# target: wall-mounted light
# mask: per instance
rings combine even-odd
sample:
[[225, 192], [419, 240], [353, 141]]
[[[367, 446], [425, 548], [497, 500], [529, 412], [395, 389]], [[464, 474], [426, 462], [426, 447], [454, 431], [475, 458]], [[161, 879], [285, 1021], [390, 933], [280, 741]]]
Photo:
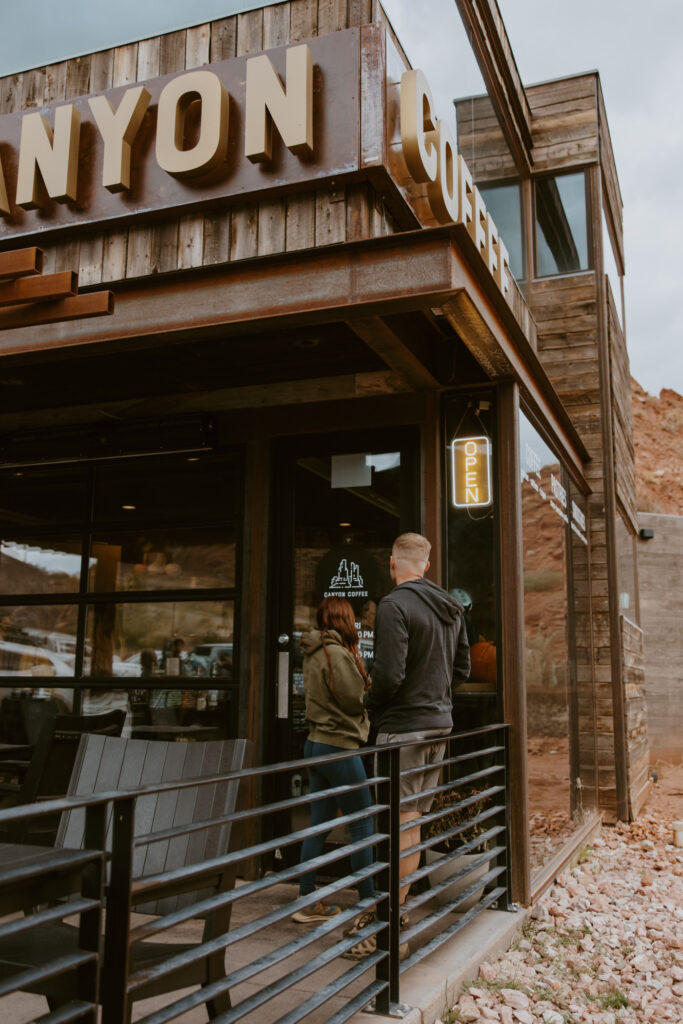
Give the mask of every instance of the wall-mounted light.
[[137, 506], [133, 505], [129, 505], [125, 504], [120, 507], [124, 510], [135, 510]]
[[639, 531], [639, 538], [644, 541], [650, 540], [654, 538], [655, 534], [654, 529], [650, 528], [641, 528]]
[[491, 441], [485, 436], [454, 438], [450, 445], [451, 455], [452, 503], [456, 508], [479, 508], [489, 506], [492, 502], [491, 459]]

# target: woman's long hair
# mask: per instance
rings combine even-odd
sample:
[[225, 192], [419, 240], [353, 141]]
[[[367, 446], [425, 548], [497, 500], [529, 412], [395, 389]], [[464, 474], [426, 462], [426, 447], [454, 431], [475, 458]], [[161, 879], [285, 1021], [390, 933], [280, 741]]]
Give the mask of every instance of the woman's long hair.
[[359, 639], [355, 623], [355, 614], [351, 605], [346, 599], [335, 597], [325, 597], [317, 609], [317, 624], [320, 631], [330, 675], [330, 689], [333, 690], [333, 674], [331, 662], [324, 636], [331, 630], [335, 630], [339, 634], [343, 645], [351, 654], [358, 670], [364, 681], [365, 689], [369, 689], [370, 683], [358, 646]]

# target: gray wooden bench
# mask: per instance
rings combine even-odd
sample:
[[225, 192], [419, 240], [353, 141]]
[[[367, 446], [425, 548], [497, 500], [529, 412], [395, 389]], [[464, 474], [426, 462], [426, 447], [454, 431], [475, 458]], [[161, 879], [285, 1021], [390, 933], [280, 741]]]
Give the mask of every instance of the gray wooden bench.
[[[128, 1022], [133, 1001], [191, 986], [206, 986], [225, 977], [224, 949], [197, 956], [198, 944], [147, 940], [145, 936], [161, 930], [159, 921], [131, 927], [131, 912], [166, 916], [234, 886], [235, 865], [210, 864], [236, 846], [236, 831], [226, 819], [236, 810], [239, 784], [234, 780], [140, 795], [136, 798], [133, 851], [114, 847], [110, 868], [111, 887], [118, 883], [116, 900], [108, 899], [100, 1000], [109, 1019]], [[68, 793], [77, 797], [198, 778], [206, 779], [240, 770], [250, 764], [251, 744], [245, 740], [182, 743], [86, 736], [81, 741]], [[55, 949], [69, 949], [77, 940], [76, 929], [59, 922], [9, 949], [0, 944], [0, 968], [6, 972], [10, 964], [19, 972], [49, 959]], [[26, 991], [43, 993], [53, 1011], [74, 997], [75, 977], [39, 980]], [[57, 847], [77, 850], [83, 845], [85, 812], [79, 809], [63, 815], [57, 837]], [[202, 943], [229, 930], [231, 902], [205, 916]], [[230, 1008], [229, 992], [223, 991], [205, 1000], [210, 1019]], [[172, 957], [177, 961], [171, 974], [159, 966]], [[112, 850], [113, 821], [107, 825], [107, 849]], [[123, 804], [116, 803], [113, 814], [123, 814]], [[120, 881], [129, 878], [122, 896]], [[118, 1017], [110, 1008], [119, 1005]], [[200, 866], [208, 861], [206, 872]]]

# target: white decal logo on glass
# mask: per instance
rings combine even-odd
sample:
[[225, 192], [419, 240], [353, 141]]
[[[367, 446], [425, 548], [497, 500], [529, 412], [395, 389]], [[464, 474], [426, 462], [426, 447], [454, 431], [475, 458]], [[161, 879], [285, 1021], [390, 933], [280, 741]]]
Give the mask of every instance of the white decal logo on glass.
[[343, 558], [340, 562], [337, 573], [331, 580], [330, 585], [330, 589], [335, 590], [345, 590], [349, 588], [359, 588], [363, 587], [364, 583], [363, 577], [361, 576], [358, 564], [352, 561], [349, 569], [347, 559]]

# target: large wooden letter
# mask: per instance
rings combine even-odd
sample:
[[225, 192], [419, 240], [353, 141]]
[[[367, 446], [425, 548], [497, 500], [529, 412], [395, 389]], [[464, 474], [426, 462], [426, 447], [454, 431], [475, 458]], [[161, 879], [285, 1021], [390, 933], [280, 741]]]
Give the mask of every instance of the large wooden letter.
[[[156, 156], [159, 166], [168, 173], [179, 178], [191, 178], [212, 170], [226, 159], [228, 135], [229, 97], [217, 75], [207, 70], [197, 70], [182, 75], [170, 81], [161, 92], [158, 103], [156, 149]], [[201, 103], [201, 116], [198, 141], [191, 149], [183, 149], [185, 118], [188, 107], [198, 97]]]
[[37, 112], [24, 115], [22, 123], [16, 201], [18, 205], [26, 209], [36, 209], [39, 205], [37, 170], [41, 175], [49, 197], [60, 202], [76, 199], [81, 116], [73, 105], [64, 105], [54, 111], [54, 132], [44, 117]]
[[126, 91], [116, 111], [109, 100], [104, 96], [91, 97], [88, 102], [104, 143], [102, 185], [112, 193], [130, 189], [131, 146], [139, 129], [151, 98], [150, 94], [142, 85]]
[[245, 155], [252, 162], [268, 161], [272, 158], [273, 125], [276, 127], [286, 147], [299, 156], [313, 153], [313, 68], [312, 55], [308, 45], [290, 47], [286, 54], [286, 91], [269, 58], [264, 54], [247, 60], [246, 76]]
[[400, 108], [400, 124], [403, 155], [413, 180], [420, 183], [436, 180], [438, 169], [438, 153], [434, 135], [428, 134], [436, 131], [437, 123], [434, 114], [434, 104], [427, 80], [423, 72], [419, 70], [412, 70], [403, 73], [401, 77]]

